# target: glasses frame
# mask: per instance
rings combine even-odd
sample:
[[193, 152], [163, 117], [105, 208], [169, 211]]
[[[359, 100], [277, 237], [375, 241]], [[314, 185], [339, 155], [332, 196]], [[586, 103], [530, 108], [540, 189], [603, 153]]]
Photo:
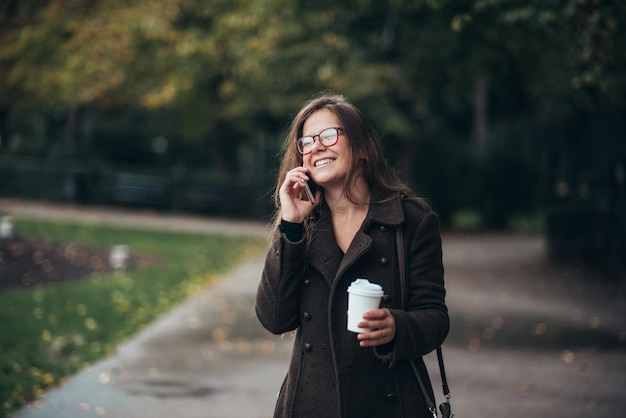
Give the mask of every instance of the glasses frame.
[[[340, 134], [341, 136], [344, 128], [336, 127], [329, 127], [322, 130], [319, 134], [311, 136], [305, 136], [301, 137], [296, 140], [296, 147], [299, 152], [303, 155], [307, 155], [311, 153], [312, 149], [307, 152], [303, 152], [301, 142], [305, 138], [312, 138], [313, 142], [311, 145], [314, 145], [316, 139], [325, 147], [331, 147], [337, 144]], [[337, 131], [336, 137], [333, 143], [327, 144], [323, 142], [321, 138], [321, 134], [328, 130], [330, 130], [333, 129]]]

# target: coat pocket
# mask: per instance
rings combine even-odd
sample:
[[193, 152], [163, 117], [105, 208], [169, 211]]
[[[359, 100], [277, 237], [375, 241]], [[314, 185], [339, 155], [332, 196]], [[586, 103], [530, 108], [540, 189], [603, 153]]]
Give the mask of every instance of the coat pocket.
[[342, 417], [402, 417], [402, 401], [397, 376], [394, 370], [389, 370], [379, 361], [361, 366], [343, 369], [341, 375], [341, 393]]

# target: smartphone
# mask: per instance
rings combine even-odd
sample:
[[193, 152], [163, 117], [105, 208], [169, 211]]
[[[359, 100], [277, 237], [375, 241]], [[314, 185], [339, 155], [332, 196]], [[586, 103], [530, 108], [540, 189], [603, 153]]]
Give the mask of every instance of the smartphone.
[[308, 198], [311, 203], [314, 204], [316, 203], [315, 195], [311, 188], [308, 181], [304, 183], [305, 187], [304, 188]]
[[309, 182], [304, 182], [305, 187], [305, 191], [307, 196], [309, 200], [313, 205], [316, 203], [315, 194], [314, 190], [316, 190], [315, 183], [311, 182], [313, 186], [313, 190], [309, 184]]

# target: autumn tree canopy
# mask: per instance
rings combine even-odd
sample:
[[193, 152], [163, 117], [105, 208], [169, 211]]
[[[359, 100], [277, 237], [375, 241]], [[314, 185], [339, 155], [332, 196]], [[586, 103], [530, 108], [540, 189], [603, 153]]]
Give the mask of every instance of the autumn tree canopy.
[[[280, 138], [295, 109], [314, 94], [327, 89], [345, 94], [365, 112], [381, 135], [388, 157], [417, 191], [435, 200], [446, 215], [465, 207], [480, 207], [483, 212], [531, 211], [546, 187], [539, 184], [541, 175], [550, 182], [589, 183], [598, 175], [591, 163], [587, 175], [573, 169], [586, 139], [580, 136], [586, 123], [603, 108], [623, 114], [626, 104], [626, 4], [605, 0], [510, 1], [500, 0], [379, 0], [295, 2], [290, 0], [182, 0], [167, 2], [152, 0], [46, 0], [28, 1], [6, 0], [0, 3], [0, 153], [43, 152], [68, 141], [84, 158], [94, 158], [108, 145], [119, 148], [134, 142], [114, 132], [135, 129], [152, 136], [165, 136], [182, 149], [180, 158], [222, 173], [240, 172], [249, 161], [266, 160], [250, 168], [267, 174], [280, 147]], [[616, 158], [623, 156], [623, 147], [612, 151]], [[486, 175], [493, 184], [480, 180]]]

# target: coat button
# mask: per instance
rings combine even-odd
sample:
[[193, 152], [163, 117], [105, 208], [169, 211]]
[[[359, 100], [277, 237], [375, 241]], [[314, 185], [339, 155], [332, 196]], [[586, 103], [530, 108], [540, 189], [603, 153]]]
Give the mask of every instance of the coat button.
[[312, 352], [313, 348], [311, 344], [307, 343], [305, 343], [304, 346], [304, 351], [308, 353]]
[[382, 296], [382, 302], [385, 304], [389, 304], [391, 301], [391, 296], [386, 294]]
[[386, 395], [386, 400], [390, 402], [395, 402], [397, 399], [397, 395], [392, 393], [390, 393]]
[[309, 287], [311, 283], [310, 279], [309, 278], [305, 278], [303, 281], [303, 286], [305, 287]]
[[379, 261], [381, 266], [386, 267], [389, 263], [389, 259], [386, 257], [381, 257], [380, 261]]
[[308, 312], [304, 312], [303, 315], [304, 320], [306, 321], [310, 321], [312, 319], [312, 315]]
[[389, 228], [385, 225], [381, 225], [378, 227], [379, 231], [384, 232], [386, 232], [388, 229]]

